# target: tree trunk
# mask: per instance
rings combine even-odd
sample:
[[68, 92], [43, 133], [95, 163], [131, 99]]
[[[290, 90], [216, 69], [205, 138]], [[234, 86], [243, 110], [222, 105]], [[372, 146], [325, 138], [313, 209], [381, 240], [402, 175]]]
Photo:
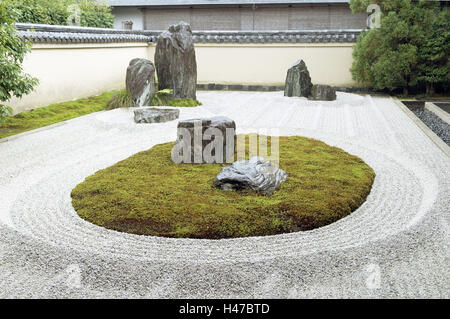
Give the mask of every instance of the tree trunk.
[[403, 94], [404, 96], [408, 96], [408, 89], [409, 88], [405, 87], [403, 89]]
[[434, 87], [433, 83], [426, 83], [426, 93], [428, 96], [432, 96], [434, 93]]

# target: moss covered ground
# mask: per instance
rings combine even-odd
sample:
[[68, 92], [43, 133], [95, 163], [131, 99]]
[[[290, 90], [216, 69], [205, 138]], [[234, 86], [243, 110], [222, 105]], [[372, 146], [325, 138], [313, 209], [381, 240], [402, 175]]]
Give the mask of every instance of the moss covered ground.
[[0, 138], [6, 137], [53, 124], [98, 111], [104, 110], [108, 101], [115, 92], [107, 92], [100, 95], [76, 100], [72, 101], [54, 104], [44, 107], [42, 107], [26, 112], [19, 113], [14, 116], [8, 118], [6, 122], [0, 124]]
[[[19, 113], [14, 116], [7, 118], [6, 122], [0, 122], [0, 138], [3, 138], [46, 126], [95, 112], [112, 109], [118, 107], [124, 107], [133, 104], [128, 102], [129, 98], [125, 93], [125, 90], [107, 92], [100, 95], [76, 100], [72, 101], [54, 104], [47, 106], [38, 108], [30, 111]], [[178, 107], [191, 107], [201, 105], [198, 100], [179, 99], [168, 97], [162, 94], [161, 96], [155, 96], [153, 105], [164, 105]]]
[[100, 226], [119, 231], [137, 234], [170, 237], [202, 238], [213, 239], [268, 235], [309, 230], [332, 223], [356, 210], [366, 199], [371, 189], [375, 175], [372, 169], [359, 158], [317, 140], [296, 136], [280, 138], [280, 167], [290, 175], [273, 196], [264, 196], [252, 191], [225, 191], [217, 189], [213, 186], [213, 180], [225, 164], [173, 164], [170, 156], [173, 143], [161, 144], [139, 153], [108, 168], [98, 171], [76, 187], [72, 192], [72, 203], [78, 214], [84, 219]]

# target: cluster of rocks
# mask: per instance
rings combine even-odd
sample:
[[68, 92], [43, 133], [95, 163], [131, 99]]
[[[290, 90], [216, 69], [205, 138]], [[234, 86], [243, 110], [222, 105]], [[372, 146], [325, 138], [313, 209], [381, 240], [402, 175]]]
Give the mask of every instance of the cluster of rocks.
[[278, 190], [282, 182], [286, 180], [288, 174], [280, 169], [274, 164], [265, 160], [261, 157], [253, 157], [247, 161], [238, 161], [233, 163], [236, 146], [236, 125], [234, 121], [226, 117], [218, 116], [217, 117], [185, 120], [178, 123], [177, 130], [177, 139], [172, 151], [172, 161], [178, 164], [189, 164], [234, 163], [230, 166], [224, 167], [214, 180], [214, 186], [220, 189], [227, 190], [237, 190], [248, 189], [253, 190], [265, 195], [272, 195], [274, 191]]
[[305, 97], [312, 100], [318, 100], [331, 101], [336, 100], [336, 92], [334, 88], [328, 85], [314, 85], [312, 84], [310, 75], [306, 65], [303, 60], [298, 60], [292, 67], [288, 69], [285, 85], [284, 95], [290, 97], [294, 96], [301, 97]]
[[[155, 79], [155, 70], [158, 76], [158, 89], [173, 89], [173, 98], [196, 99], [197, 68], [192, 31], [190, 25], [184, 22], [178, 24], [170, 26], [168, 30], [163, 33], [158, 37], [155, 55], [155, 65], [149, 60], [140, 58], [136, 58], [130, 61], [126, 74], [126, 88], [133, 100], [134, 106], [141, 107], [146, 105], [150, 105], [156, 90]], [[142, 111], [135, 111], [135, 117], [141, 118]], [[162, 113], [167, 113], [167, 110], [161, 110]], [[153, 109], [152, 114], [157, 113]], [[166, 117], [162, 114], [161, 119]]]

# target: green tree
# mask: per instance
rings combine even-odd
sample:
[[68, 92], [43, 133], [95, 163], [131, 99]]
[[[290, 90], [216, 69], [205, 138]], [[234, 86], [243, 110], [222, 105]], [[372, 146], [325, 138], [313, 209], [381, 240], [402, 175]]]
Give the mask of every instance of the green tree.
[[[351, 68], [352, 76], [357, 82], [374, 87], [376, 89], [387, 89], [392, 90], [403, 87], [404, 94], [408, 95], [408, 89], [423, 84], [429, 85], [431, 80], [437, 83], [443, 81], [442, 77], [437, 80], [437, 76], [448, 72], [448, 66], [444, 60], [447, 55], [442, 54], [444, 44], [435, 47], [436, 42], [432, 38], [434, 33], [439, 32], [438, 26], [448, 29], [448, 22], [442, 18], [438, 19], [442, 14], [438, 3], [426, 1], [413, 2], [409, 0], [382, 0], [378, 1], [362, 0], [350, 0], [350, 6], [354, 12], [365, 12], [367, 7], [371, 3], [377, 3], [380, 7], [382, 12], [380, 28], [363, 31], [359, 37], [353, 51], [354, 62]], [[435, 66], [436, 61], [442, 63], [437, 70]], [[426, 64], [429, 68], [423, 68]]]
[[450, 31], [448, 21], [450, 21], [450, 15], [448, 10], [442, 10], [438, 15], [433, 15], [432, 20], [433, 21], [431, 29], [428, 35], [419, 49], [418, 79], [419, 83], [424, 83], [426, 87], [426, 93], [431, 95], [434, 93], [436, 85], [450, 82], [450, 75], [449, 71], [450, 67], [449, 63], [450, 43]]
[[94, 27], [113, 28], [114, 18], [111, 12], [111, 7], [105, 4], [107, 2], [98, 2], [87, 0], [9, 0], [13, 8], [15, 8], [18, 14], [17, 22], [30, 23], [60, 25], [67, 25], [68, 16], [71, 14], [68, 10], [69, 6], [75, 4], [79, 6], [81, 12], [80, 21], [81, 26]]
[[1, 103], [9, 100], [12, 96], [19, 97], [32, 91], [37, 84], [38, 80], [23, 72], [22, 67], [22, 63], [25, 56], [31, 49], [31, 43], [24, 41], [21, 37], [16, 34], [16, 29], [14, 25], [14, 19], [18, 13], [9, 7], [8, 1], [0, 1], [0, 121], [4, 121], [8, 115], [12, 112], [11, 108]]

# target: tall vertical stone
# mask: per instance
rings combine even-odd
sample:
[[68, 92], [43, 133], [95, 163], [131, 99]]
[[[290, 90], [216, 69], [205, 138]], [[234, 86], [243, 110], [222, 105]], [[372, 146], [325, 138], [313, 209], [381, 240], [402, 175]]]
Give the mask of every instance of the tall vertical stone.
[[164, 32], [158, 37], [155, 55], [156, 70], [158, 78], [158, 89], [164, 89], [168, 88], [173, 89], [173, 97], [177, 98], [196, 99], [197, 69], [194, 44], [190, 25], [184, 22], [181, 22], [175, 25], [171, 25], [168, 30]]
[[173, 89], [172, 76], [170, 67], [172, 56], [172, 48], [173, 50], [172, 41], [172, 34], [168, 31], [164, 31], [158, 36], [157, 43], [155, 53], [155, 62], [158, 81], [158, 90], [169, 89]]
[[136, 105], [137, 106], [141, 106], [150, 105], [152, 99], [155, 93], [155, 68], [153, 64], [150, 60], [140, 58], [136, 58], [131, 60], [127, 69], [126, 76], [126, 88], [131, 95]]
[[285, 84], [285, 88], [284, 95], [289, 97], [296, 96], [303, 97], [307, 97], [311, 95], [312, 85], [311, 79], [308, 70], [304, 61], [303, 60], [299, 60], [288, 70]]

